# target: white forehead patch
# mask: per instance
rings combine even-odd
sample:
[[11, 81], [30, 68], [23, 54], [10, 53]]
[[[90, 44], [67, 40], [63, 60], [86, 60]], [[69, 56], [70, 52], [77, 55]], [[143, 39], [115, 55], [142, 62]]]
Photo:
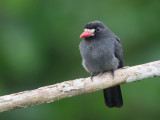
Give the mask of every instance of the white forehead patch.
[[83, 31], [88, 31], [90, 33], [94, 33], [95, 29], [86, 29]]

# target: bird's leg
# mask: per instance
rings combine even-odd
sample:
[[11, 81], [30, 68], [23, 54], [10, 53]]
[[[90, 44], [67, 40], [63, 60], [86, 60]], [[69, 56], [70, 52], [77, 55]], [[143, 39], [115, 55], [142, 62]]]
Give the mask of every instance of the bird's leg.
[[104, 71], [99, 74], [102, 75], [106, 72], [108, 71]]
[[95, 75], [93, 72], [91, 75], [91, 80], [93, 83], [93, 78]]
[[93, 83], [93, 77], [97, 75], [97, 73], [91, 73], [91, 80]]
[[109, 71], [111, 72], [113, 78], [114, 80], [114, 70]]
[[[111, 72], [113, 78], [114, 80], [114, 70], [109, 71]], [[108, 71], [104, 71], [101, 73], [99, 74], [102, 75], [106, 72]]]

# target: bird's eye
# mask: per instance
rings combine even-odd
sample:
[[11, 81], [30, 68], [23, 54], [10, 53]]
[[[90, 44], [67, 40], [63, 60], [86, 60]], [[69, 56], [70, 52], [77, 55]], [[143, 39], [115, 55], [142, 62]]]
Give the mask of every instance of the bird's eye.
[[96, 29], [97, 32], [100, 32], [101, 30], [100, 26], [99, 28], [98, 26]]

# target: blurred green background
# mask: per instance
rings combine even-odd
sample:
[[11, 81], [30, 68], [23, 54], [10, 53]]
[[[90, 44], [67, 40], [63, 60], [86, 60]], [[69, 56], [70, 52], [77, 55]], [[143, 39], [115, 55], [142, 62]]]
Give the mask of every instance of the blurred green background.
[[[123, 44], [125, 65], [130, 66], [136, 65], [158, 60], [160, 59], [160, 0], [136, 0], [132, 1], [126, 0], [45, 0], [1, 0], [0, 3], [0, 96], [26, 90], [36, 89], [36, 88], [68, 80], [90, 76], [84, 69], [81, 64], [81, 58], [78, 46], [81, 40], [79, 37], [83, 30], [85, 24], [94, 20], [100, 20], [107, 26], [117, 35], [121, 38], [122, 46]], [[0, 120], [72, 120], [98, 120], [107, 120], [123, 119], [136, 120], [151, 120], [160, 119], [160, 95], [159, 78], [153, 78], [138, 82], [122, 85], [121, 86], [123, 93], [124, 105], [121, 109], [110, 109], [105, 106], [102, 91], [98, 91], [93, 93], [81, 95], [70, 98], [63, 99], [52, 103], [39, 105], [3, 113], [0, 114]]]

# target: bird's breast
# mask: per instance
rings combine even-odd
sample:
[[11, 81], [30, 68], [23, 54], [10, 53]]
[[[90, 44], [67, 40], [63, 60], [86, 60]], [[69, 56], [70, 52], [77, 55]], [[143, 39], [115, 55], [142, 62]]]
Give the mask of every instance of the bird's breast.
[[112, 45], [110, 44], [104, 44], [103, 42], [97, 43], [92, 43], [88, 44], [83, 41], [82, 42], [80, 45], [80, 49], [83, 60], [83, 65], [87, 70], [88, 71], [92, 73], [95, 72], [103, 72], [104, 70], [108, 70], [113, 69], [113, 65], [114, 51], [112, 49]]

